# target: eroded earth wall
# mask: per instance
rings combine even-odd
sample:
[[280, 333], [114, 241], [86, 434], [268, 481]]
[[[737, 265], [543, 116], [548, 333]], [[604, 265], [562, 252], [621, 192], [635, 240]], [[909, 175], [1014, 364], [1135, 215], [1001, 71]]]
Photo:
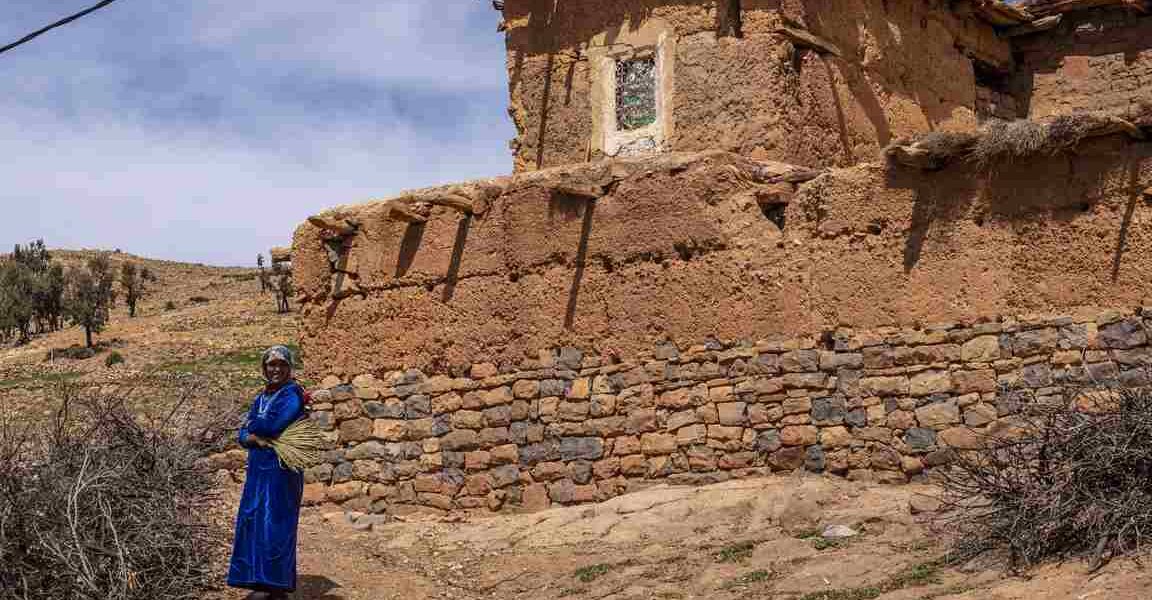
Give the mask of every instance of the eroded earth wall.
[[1152, 104], [1152, 16], [1124, 9], [1103, 9], [1064, 14], [1058, 28], [1015, 40], [1019, 58], [1019, 75], [1012, 92], [1030, 108], [1028, 117], [1038, 118], [1089, 111], [1104, 112], [1123, 117], [1136, 113], [1145, 113]]
[[[917, 476], [947, 456], [947, 449], [979, 445], [983, 433], [1011, 433], [1018, 404], [1006, 390], [1052, 398], [1064, 383], [1112, 381], [1143, 383], [1151, 360], [1144, 307], [1152, 284], [1152, 216], [1146, 203], [1151, 145], [1112, 135], [1085, 143], [1074, 153], [1001, 165], [990, 174], [956, 166], [933, 174], [880, 165], [814, 171], [717, 151], [575, 165], [404, 196], [450, 200], [341, 206], [299, 227], [292, 250], [309, 376], [323, 383], [314, 417], [329, 431], [333, 446], [324, 464], [308, 472], [308, 498], [379, 511], [394, 505], [438, 509], [516, 506], [532, 508], [602, 498], [663, 478], [697, 481], [800, 468], [896, 482]], [[234, 452], [214, 459], [227, 469], [243, 456]]]
[[[738, 34], [724, 3], [701, 0], [593, 0], [557, 3], [550, 0], [508, 0], [505, 5], [509, 57], [510, 111], [519, 133], [515, 142], [517, 171], [581, 162], [602, 156], [605, 124], [600, 123], [596, 92], [604, 77], [596, 62], [600, 54], [634, 46], [655, 45], [660, 36], [667, 38], [661, 48], [669, 54], [664, 92], [668, 113], [663, 150], [678, 151], [716, 149], [815, 166], [843, 166], [875, 160], [889, 141], [918, 132], [970, 128], [975, 122], [976, 93], [972, 57], [1008, 71], [1012, 61], [1009, 44], [982, 21], [954, 13], [950, 3], [939, 0], [744, 0]], [[786, 26], [829, 42], [839, 55], [810, 47], [780, 33]]]

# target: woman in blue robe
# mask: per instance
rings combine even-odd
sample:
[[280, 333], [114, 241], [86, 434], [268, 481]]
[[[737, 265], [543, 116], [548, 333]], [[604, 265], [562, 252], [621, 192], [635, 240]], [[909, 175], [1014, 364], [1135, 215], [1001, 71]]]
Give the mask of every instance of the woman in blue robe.
[[283, 467], [269, 442], [305, 414], [304, 391], [292, 378], [293, 359], [291, 350], [283, 346], [276, 346], [266, 351], [262, 358], [262, 369], [268, 385], [254, 400], [246, 422], [237, 435], [239, 443], [248, 450], [246, 478], [236, 520], [234, 544], [227, 580], [228, 586], [255, 591], [249, 598], [283, 599], [296, 588], [296, 554], [297, 526], [303, 487], [303, 473]]

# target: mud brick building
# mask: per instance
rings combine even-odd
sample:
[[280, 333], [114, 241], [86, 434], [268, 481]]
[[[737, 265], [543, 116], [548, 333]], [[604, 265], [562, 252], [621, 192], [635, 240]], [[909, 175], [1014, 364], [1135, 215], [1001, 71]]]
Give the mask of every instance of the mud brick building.
[[[308, 368], [321, 387], [315, 416], [332, 436], [328, 461], [308, 473], [307, 498], [376, 511], [529, 508], [606, 498], [654, 481], [695, 482], [798, 469], [893, 483], [923, 477], [955, 448], [977, 447], [985, 434], [1012, 432], [1021, 395], [1058, 398], [1068, 383], [1146, 384], [1152, 355], [1147, 331], [1152, 274], [1152, 157], [1145, 100], [1152, 99], [1152, 18], [1137, 1], [1063, 0], [1003, 4], [988, 0], [507, 0], [503, 5], [512, 116], [517, 126], [514, 175], [404, 193], [394, 198], [326, 210], [297, 228], [292, 254]], [[218, 456], [221, 466], [234, 466], [237, 454]]]

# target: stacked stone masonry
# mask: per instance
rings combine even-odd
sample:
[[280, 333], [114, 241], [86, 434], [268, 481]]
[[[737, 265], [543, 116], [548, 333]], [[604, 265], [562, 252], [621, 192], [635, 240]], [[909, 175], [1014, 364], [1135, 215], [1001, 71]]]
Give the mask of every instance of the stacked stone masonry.
[[[573, 347], [543, 352], [517, 369], [475, 363], [465, 377], [398, 371], [383, 379], [364, 374], [347, 382], [330, 376], [316, 393], [313, 417], [329, 434], [332, 444], [325, 463], [306, 472], [306, 503], [333, 502], [361, 511], [489, 509], [518, 508], [535, 511], [552, 505], [600, 501], [657, 480], [698, 483], [783, 471], [805, 470], [885, 483], [913, 482], [947, 461], [952, 449], [977, 449], [988, 436], [1011, 433], [1023, 396], [1042, 401], [1061, 397], [1069, 386], [1098, 383], [1147, 385], [1152, 356], [1147, 330], [1152, 311], [1106, 311], [1089, 317], [1023, 318], [973, 324], [945, 324], [918, 329], [840, 330], [812, 338], [756, 343], [710, 341], [687, 349], [665, 344], [634, 360], [588, 356]], [[217, 468], [238, 468], [243, 462], [242, 450], [215, 456]]]

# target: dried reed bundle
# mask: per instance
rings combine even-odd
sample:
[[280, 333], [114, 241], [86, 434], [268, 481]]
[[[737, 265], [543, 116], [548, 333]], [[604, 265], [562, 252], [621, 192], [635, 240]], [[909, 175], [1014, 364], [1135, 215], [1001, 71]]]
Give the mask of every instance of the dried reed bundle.
[[277, 438], [271, 441], [271, 447], [276, 453], [282, 466], [287, 469], [301, 471], [320, 463], [326, 441], [322, 432], [312, 419], [304, 418], [292, 424]]

